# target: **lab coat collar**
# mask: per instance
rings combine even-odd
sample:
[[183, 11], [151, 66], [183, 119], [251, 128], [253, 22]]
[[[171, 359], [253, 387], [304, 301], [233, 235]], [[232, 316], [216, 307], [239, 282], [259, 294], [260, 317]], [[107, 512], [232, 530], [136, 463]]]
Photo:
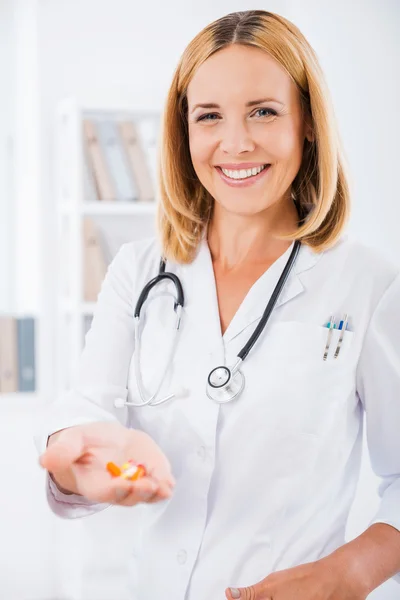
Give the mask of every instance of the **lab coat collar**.
[[[226, 343], [230, 341], [239, 334], [247, 327], [261, 318], [293, 248], [294, 242], [285, 253], [274, 262], [271, 266], [253, 285], [224, 334], [224, 340]], [[302, 283], [300, 275], [307, 270], [311, 269], [319, 259], [321, 255], [316, 253], [309, 247], [302, 245], [295, 263], [286, 283], [275, 305], [274, 311], [283, 305], [292, 300], [305, 290], [304, 284]]]
[[[188, 317], [191, 313], [200, 326], [198, 333], [208, 338], [206, 343], [213, 347], [219, 342], [229, 342], [246, 328], [261, 317], [293, 248], [293, 243], [252, 286], [222, 337], [219, 316], [217, 294], [211, 256], [206, 236], [204, 236], [199, 245], [197, 255], [190, 267], [185, 269], [184, 278], [189, 277], [188, 286], [187, 309]], [[318, 261], [322, 254], [314, 252], [310, 247], [302, 244], [294, 266], [275, 306], [275, 310], [300, 294], [305, 289], [300, 277], [302, 273], [312, 268]]]

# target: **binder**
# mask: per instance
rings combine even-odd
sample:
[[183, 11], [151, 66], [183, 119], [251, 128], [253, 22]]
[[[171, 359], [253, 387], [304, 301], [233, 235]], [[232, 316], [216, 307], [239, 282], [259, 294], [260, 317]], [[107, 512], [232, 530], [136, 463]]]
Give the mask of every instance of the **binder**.
[[84, 250], [83, 279], [83, 294], [85, 302], [96, 302], [103, 281], [107, 270], [107, 265], [101, 247], [98, 229], [92, 219], [86, 217], [83, 220], [83, 234], [84, 238], [83, 243]]
[[129, 167], [128, 158], [125, 152], [120, 136], [119, 136], [116, 122], [110, 120], [98, 121], [97, 127], [99, 140], [106, 160], [116, 193], [116, 198], [121, 201], [131, 202], [138, 199], [138, 196], [132, 173]]
[[18, 391], [18, 358], [17, 335], [17, 322], [15, 318], [11, 316], [0, 316], [0, 393], [12, 393]]
[[115, 200], [116, 194], [103, 151], [99, 142], [96, 126], [93, 120], [89, 119], [83, 119], [83, 133], [90, 169], [93, 174], [98, 200], [107, 201]]
[[34, 392], [36, 388], [35, 355], [35, 320], [31, 317], [17, 318], [18, 363], [18, 390], [22, 392]]
[[119, 132], [125, 149], [138, 191], [138, 200], [142, 202], [154, 201], [155, 197], [153, 182], [146, 155], [139, 136], [136, 125], [133, 121], [120, 121], [118, 125]]
[[90, 164], [90, 159], [87, 147], [87, 144], [84, 144], [84, 154], [83, 161], [84, 159], [83, 169], [84, 173], [83, 174], [84, 201], [91, 202], [96, 202], [99, 200], [93, 170]]
[[86, 335], [87, 335], [91, 328], [93, 317], [93, 315], [85, 315], [84, 318], [84, 335], [83, 344], [85, 341]]

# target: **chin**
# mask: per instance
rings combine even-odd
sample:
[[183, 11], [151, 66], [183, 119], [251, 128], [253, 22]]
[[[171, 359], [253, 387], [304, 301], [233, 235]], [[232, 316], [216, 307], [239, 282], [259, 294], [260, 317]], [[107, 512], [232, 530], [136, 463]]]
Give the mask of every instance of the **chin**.
[[224, 203], [215, 201], [223, 211], [232, 214], [245, 217], [251, 217], [261, 213], [268, 209], [270, 205], [268, 204], [257, 205], [249, 203], [244, 202], [238, 203], [233, 204], [232, 201]]

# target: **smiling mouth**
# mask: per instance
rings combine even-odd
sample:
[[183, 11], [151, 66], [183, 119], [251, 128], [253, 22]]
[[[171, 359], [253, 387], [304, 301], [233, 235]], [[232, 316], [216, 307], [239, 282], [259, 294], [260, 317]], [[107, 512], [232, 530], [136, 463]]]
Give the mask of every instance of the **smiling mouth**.
[[247, 169], [241, 169], [235, 170], [227, 169], [217, 166], [216, 168], [220, 170], [224, 175], [230, 179], [235, 180], [243, 180], [251, 178], [256, 176], [260, 173], [265, 169], [271, 165], [269, 164], [265, 164], [260, 166]]

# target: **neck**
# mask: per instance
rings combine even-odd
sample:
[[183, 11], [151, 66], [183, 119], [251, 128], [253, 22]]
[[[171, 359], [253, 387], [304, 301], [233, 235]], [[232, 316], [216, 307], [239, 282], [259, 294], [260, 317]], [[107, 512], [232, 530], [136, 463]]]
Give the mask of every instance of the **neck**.
[[219, 265], [221, 269], [229, 271], [237, 267], [272, 263], [290, 247], [291, 241], [281, 240], [276, 236], [289, 233], [297, 228], [299, 218], [296, 208], [291, 198], [275, 205], [256, 215], [245, 216], [231, 213], [227, 211], [215, 201], [213, 216], [208, 229], [208, 243], [213, 262]]

